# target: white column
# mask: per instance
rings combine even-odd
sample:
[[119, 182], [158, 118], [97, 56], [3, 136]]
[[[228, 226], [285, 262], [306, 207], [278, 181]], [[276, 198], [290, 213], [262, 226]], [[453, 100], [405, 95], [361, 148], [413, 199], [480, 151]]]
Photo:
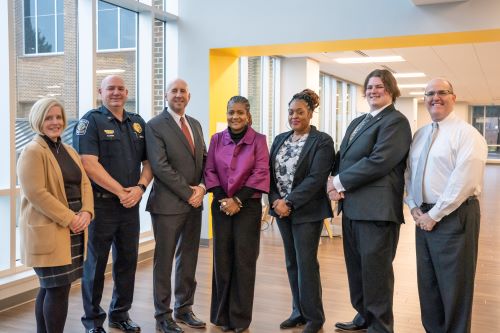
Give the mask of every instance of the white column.
[[[281, 96], [280, 129], [277, 133], [280, 133], [289, 130], [288, 119], [288, 104], [293, 95], [307, 88], [311, 89], [318, 93], [319, 91], [319, 65], [316, 61], [306, 58], [288, 58], [282, 60], [281, 69]], [[318, 122], [318, 117], [316, 113], [311, 124], [317, 126]]]
[[87, 111], [95, 107], [97, 92], [94, 84], [96, 80], [96, 0], [88, 0], [86, 1], [78, 1], [78, 34], [79, 38], [78, 53], [78, 118], [82, 117]]
[[152, 117], [153, 113], [153, 45], [154, 23], [154, 17], [152, 11], [138, 12], [138, 35], [141, 38], [137, 38], [137, 67], [136, 83], [138, 100], [137, 107], [138, 113], [147, 121]]

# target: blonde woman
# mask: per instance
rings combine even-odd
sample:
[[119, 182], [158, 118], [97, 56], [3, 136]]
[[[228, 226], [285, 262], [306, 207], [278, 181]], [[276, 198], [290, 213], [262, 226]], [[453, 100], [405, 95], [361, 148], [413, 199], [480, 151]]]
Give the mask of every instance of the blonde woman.
[[43, 98], [35, 103], [30, 111], [29, 120], [31, 127], [36, 134], [32, 141], [27, 145], [21, 154], [17, 166], [17, 171], [21, 188], [20, 232], [21, 246], [21, 260], [26, 266], [33, 267], [40, 281], [40, 289], [36, 299], [35, 314], [38, 332], [58, 333], [63, 332], [68, 308], [68, 299], [71, 283], [81, 277], [85, 253], [86, 231], [93, 215], [93, 198], [90, 182], [83, 168], [78, 155], [71, 147], [61, 142], [61, 136], [66, 125], [66, 117], [63, 106], [58, 100], [51, 98]]

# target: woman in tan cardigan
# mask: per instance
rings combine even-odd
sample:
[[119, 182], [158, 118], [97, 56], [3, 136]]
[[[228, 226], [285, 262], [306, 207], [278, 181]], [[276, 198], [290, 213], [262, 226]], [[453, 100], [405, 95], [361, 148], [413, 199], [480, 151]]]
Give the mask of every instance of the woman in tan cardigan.
[[35, 314], [38, 332], [58, 333], [63, 332], [68, 309], [68, 299], [71, 283], [82, 276], [82, 266], [85, 254], [86, 231], [93, 215], [93, 198], [90, 182], [83, 168], [78, 155], [71, 147], [61, 142], [61, 136], [66, 125], [66, 115], [60, 102], [52, 98], [43, 98], [33, 105], [29, 117], [31, 127], [37, 134], [20, 155], [17, 166], [17, 171], [21, 188], [20, 234], [21, 246], [21, 260], [27, 266], [33, 267], [40, 280], [40, 290], [36, 298]]

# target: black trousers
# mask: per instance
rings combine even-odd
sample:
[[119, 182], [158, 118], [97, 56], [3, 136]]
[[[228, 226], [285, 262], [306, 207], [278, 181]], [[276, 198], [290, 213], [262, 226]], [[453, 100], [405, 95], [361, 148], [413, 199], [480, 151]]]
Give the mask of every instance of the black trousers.
[[302, 318], [306, 320], [309, 325], [317, 328], [321, 328], [325, 321], [322, 299], [322, 292], [319, 263], [317, 257], [319, 242], [323, 225], [323, 220], [309, 223], [292, 224], [291, 220], [277, 218], [278, 225], [283, 241], [285, 253], [286, 266], [293, 299], [293, 309], [289, 319], [295, 319]]
[[342, 218], [344, 254], [346, 263], [351, 302], [352, 306], [358, 313], [355, 318], [357, 325], [368, 324], [368, 333], [376, 332], [393, 333], [393, 304], [394, 282], [393, 263], [399, 239], [400, 224], [387, 221], [365, 221], [351, 220], [344, 213]]
[[477, 199], [469, 199], [456, 210], [436, 224], [433, 230], [429, 232], [416, 228], [416, 245], [418, 286], [423, 326], [428, 333], [467, 333], [471, 331], [471, 316], [473, 300], [474, 282], [478, 250], [478, 241], [480, 225], [480, 207]]
[[228, 216], [219, 210], [219, 203], [216, 199], [212, 201], [213, 256], [214, 260], [213, 267], [211, 308], [210, 318], [212, 323], [219, 326], [227, 326], [233, 328], [244, 328], [250, 325], [252, 318], [252, 313], [256, 272], [256, 264], [259, 253], [262, 207], [260, 199], [247, 199], [239, 213], [233, 216]]
[[82, 318], [82, 322], [87, 329], [102, 326], [106, 317], [106, 313], [100, 304], [104, 285], [104, 275], [111, 247], [113, 256], [113, 275], [114, 285], [111, 304], [109, 310], [109, 321], [123, 321], [129, 318], [128, 312], [132, 305], [135, 281], [135, 276], [138, 254], [138, 245], [140, 228], [139, 217], [139, 206], [124, 208], [117, 198], [94, 198], [95, 218], [89, 226], [88, 231], [87, 257], [84, 263], [82, 282], [82, 295], [85, 314]]
[[175, 296], [174, 315], [191, 312], [197, 283], [195, 277], [199, 248], [201, 228], [201, 209], [191, 209], [188, 213], [172, 215], [151, 214], [152, 224], [155, 240], [155, 246], [153, 276], [153, 289], [156, 321], [160, 321], [172, 318], [171, 299], [172, 290], [171, 281], [173, 262], [175, 255], [175, 286], [174, 292]]

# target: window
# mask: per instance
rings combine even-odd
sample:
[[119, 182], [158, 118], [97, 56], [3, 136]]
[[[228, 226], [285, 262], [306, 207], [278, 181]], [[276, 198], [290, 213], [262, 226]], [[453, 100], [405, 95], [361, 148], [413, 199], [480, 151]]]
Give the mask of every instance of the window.
[[484, 136], [488, 146], [488, 159], [500, 160], [500, 106], [473, 106], [471, 111], [472, 115], [472, 125]]
[[256, 131], [266, 135], [269, 146], [272, 142], [275, 134], [275, 130], [278, 125], [279, 95], [280, 59], [276, 57], [244, 57], [240, 59], [240, 78], [239, 82], [240, 88], [240, 94], [247, 97], [250, 103], [250, 109], [252, 117], [252, 126]]
[[[98, 5], [97, 28], [97, 50], [96, 63], [97, 67], [96, 84], [96, 90], [100, 86], [102, 79], [111, 74], [117, 74], [123, 77], [128, 91], [128, 98], [125, 107], [126, 111], [131, 112], [136, 112], [137, 96], [136, 82], [137, 78], [137, 61], [136, 42], [137, 13], [99, 0]], [[100, 105], [100, 95], [97, 98], [97, 104]]]
[[127, 49], [136, 47], [136, 13], [132, 11], [107, 3], [103, 1], [98, 1], [98, 14], [97, 18], [98, 22], [98, 27], [97, 50], [106, 50]]
[[64, 51], [64, 40], [63, 36], [64, 30], [64, 4], [63, 0], [24, 0], [23, 16], [24, 18], [24, 54], [30, 54], [59, 53]]

